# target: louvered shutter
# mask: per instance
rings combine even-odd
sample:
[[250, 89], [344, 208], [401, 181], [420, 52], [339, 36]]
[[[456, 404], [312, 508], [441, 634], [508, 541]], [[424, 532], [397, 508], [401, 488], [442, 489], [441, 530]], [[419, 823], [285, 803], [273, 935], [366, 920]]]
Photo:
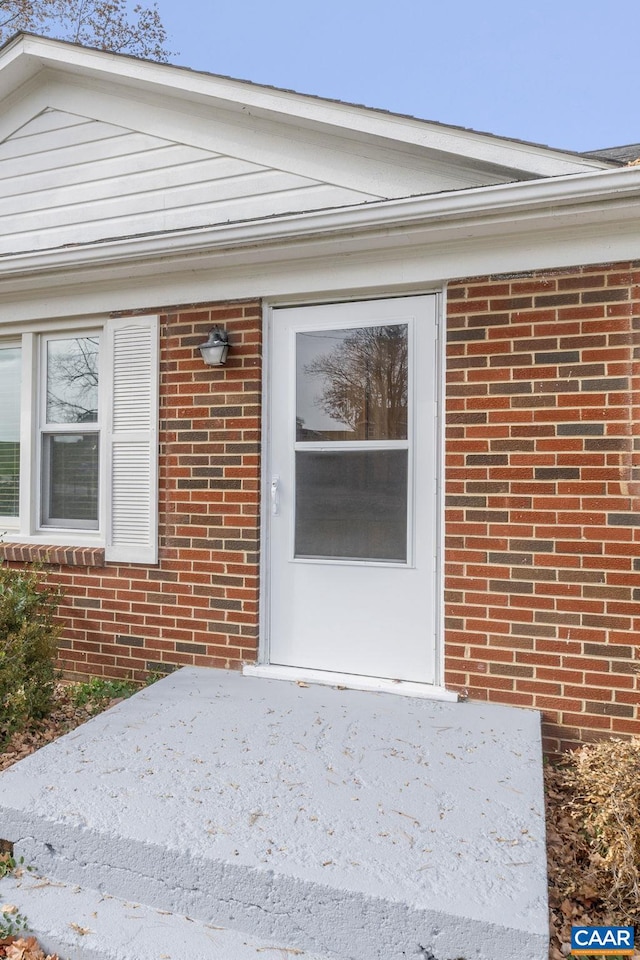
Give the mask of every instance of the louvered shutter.
[[158, 404], [158, 318], [154, 316], [113, 320], [108, 322], [105, 330], [110, 391], [107, 420], [107, 529], [106, 560], [114, 562], [157, 563], [157, 487], [158, 465], [157, 432]]

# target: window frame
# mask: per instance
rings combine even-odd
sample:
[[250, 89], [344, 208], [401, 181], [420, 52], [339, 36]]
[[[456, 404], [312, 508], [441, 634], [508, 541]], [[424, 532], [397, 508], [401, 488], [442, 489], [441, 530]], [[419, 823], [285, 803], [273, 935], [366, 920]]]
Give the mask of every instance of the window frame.
[[[0, 325], [0, 346], [20, 346], [22, 359], [21, 380], [19, 517], [0, 517], [0, 530], [6, 540], [25, 544], [105, 548], [107, 561], [156, 564], [158, 556], [158, 466], [159, 365], [159, 317], [156, 313], [117, 318], [89, 316], [27, 323], [6, 324], [6, 335]], [[98, 527], [64, 526], [41, 523], [42, 505], [43, 433], [68, 432], [68, 426], [80, 432], [99, 432]], [[84, 424], [45, 424], [46, 396], [44, 353], [48, 340], [97, 334], [100, 338], [98, 406], [100, 420]], [[140, 442], [147, 452], [148, 484], [144, 505], [147, 517], [145, 531], [133, 531], [132, 536], [123, 538], [115, 527], [113, 472], [114, 443], [128, 442], [131, 438]], [[139, 429], [114, 434], [116, 339], [128, 334], [137, 337], [138, 358], [143, 360], [145, 379], [141, 385], [141, 395], [148, 397], [149, 416]]]
[[17, 517], [4, 514], [0, 514], [0, 530], [11, 529], [18, 525], [20, 520], [20, 512], [22, 496], [21, 484], [22, 480], [23, 468], [22, 460], [23, 456], [22, 449], [22, 428], [23, 392], [24, 360], [22, 337], [13, 335], [15, 336], [0, 337], [0, 349], [18, 349], [20, 353], [20, 423], [18, 434], [18, 440], [20, 448], [20, 466], [18, 500], [18, 515]]
[[[38, 415], [38, 430], [36, 468], [38, 480], [35, 495], [36, 503], [37, 531], [46, 536], [51, 531], [88, 531], [103, 539], [105, 527], [105, 510], [103, 502], [107, 488], [104, 474], [106, 457], [105, 444], [104, 418], [107, 399], [105, 395], [106, 366], [104, 344], [104, 327], [93, 326], [78, 330], [49, 332], [38, 334], [39, 345], [37, 388], [40, 396], [35, 399]], [[51, 481], [49, 467], [50, 450], [45, 451], [46, 437], [71, 433], [84, 434], [96, 434], [98, 438], [98, 508], [96, 521], [74, 521], [60, 522], [57, 518], [45, 519], [46, 505]], [[48, 368], [48, 343], [58, 340], [97, 337], [98, 341], [98, 420], [85, 423], [75, 422], [49, 422], [47, 416]]]

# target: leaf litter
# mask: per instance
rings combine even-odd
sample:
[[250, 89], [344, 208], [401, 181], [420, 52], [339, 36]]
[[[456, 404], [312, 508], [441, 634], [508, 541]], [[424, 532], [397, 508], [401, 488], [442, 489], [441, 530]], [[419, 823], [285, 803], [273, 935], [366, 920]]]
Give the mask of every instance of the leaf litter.
[[40, 947], [35, 937], [31, 936], [25, 938], [21, 937], [12, 936], [0, 940], [0, 958], [6, 958], [6, 960], [59, 960], [58, 955], [45, 954]]
[[545, 768], [546, 818], [549, 902], [550, 914], [550, 960], [561, 960], [570, 955], [571, 925], [599, 926], [604, 925], [635, 926], [637, 932], [640, 925], [640, 737], [626, 740], [608, 740], [586, 745]]

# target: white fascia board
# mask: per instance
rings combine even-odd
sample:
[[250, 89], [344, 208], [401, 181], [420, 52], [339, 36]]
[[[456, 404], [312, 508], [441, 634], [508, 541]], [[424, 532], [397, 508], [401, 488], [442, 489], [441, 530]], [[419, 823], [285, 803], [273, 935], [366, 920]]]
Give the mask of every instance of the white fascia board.
[[555, 269], [607, 262], [640, 260], [640, 232], [637, 219], [622, 225], [617, 223], [582, 225], [578, 218], [572, 226], [556, 227], [552, 224], [511, 238], [503, 233], [492, 237], [460, 236], [444, 241], [436, 228], [427, 243], [409, 236], [405, 245], [381, 246], [382, 237], [371, 238], [368, 246], [353, 250], [348, 239], [327, 238], [302, 244], [298, 240], [276, 247], [247, 248], [126, 265], [89, 268], [0, 281], [0, 329], [9, 335], [34, 321], [60, 323], [65, 319], [107, 315], [120, 311], [166, 312], [168, 305], [207, 303], [244, 299], [261, 299], [280, 304], [320, 302], [441, 290], [444, 283], [461, 277]]
[[24, 39], [19, 37], [0, 51], [0, 106], [3, 110], [7, 97], [12, 98], [22, 87], [36, 76], [42, 69], [42, 65], [32, 58], [26, 55], [24, 51]]
[[249, 110], [265, 118], [276, 117], [282, 122], [331, 128], [343, 135], [365, 135], [415, 146], [439, 155], [448, 155], [464, 162], [487, 164], [535, 177], [560, 176], [591, 170], [611, 169], [611, 162], [446, 125], [264, 86], [245, 81], [196, 72], [188, 69], [80, 47], [43, 38], [24, 36], [0, 53], [0, 86], [6, 58], [15, 59], [16, 51], [32, 61], [32, 73], [46, 66], [65, 72], [103, 79], [108, 82], [155, 90], [164, 97], [191, 97], [226, 109]]
[[87, 317], [134, 310], [157, 312], [167, 305], [245, 299], [267, 299], [276, 304], [426, 292], [462, 276], [523, 272], [640, 259], [640, 191], [633, 200], [623, 193], [620, 200], [579, 206], [553, 204], [535, 214], [463, 219], [436, 219], [401, 228], [318, 233], [267, 242], [212, 246], [197, 253], [166, 251], [148, 259], [98, 260], [78, 266], [74, 249], [67, 250], [67, 263], [54, 270], [28, 271], [0, 277], [0, 328], [8, 334], [35, 320], [56, 323], [61, 318]]
[[245, 262], [262, 258], [258, 252], [262, 248], [321, 239], [337, 241], [349, 239], [351, 250], [365, 249], [376, 235], [380, 237], [379, 245], [389, 248], [419, 241], [419, 233], [431, 234], [435, 229], [441, 238], [509, 234], [524, 234], [545, 225], [556, 228], [565, 222], [578, 220], [586, 226], [591, 222], [618, 221], [640, 218], [640, 168], [632, 167], [549, 180], [504, 184], [447, 193], [371, 203], [229, 224], [220, 224], [145, 236], [123, 238], [78, 246], [8, 255], [0, 259], [0, 277], [33, 276], [45, 272], [157, 260], [178, 260], [183, 257], [242, 249]]

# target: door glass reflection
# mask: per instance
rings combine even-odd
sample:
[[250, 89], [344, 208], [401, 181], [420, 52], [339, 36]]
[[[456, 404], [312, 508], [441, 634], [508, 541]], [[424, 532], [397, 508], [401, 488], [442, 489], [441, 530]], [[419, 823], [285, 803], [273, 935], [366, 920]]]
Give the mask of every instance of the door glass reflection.
[[296, 333], [296, 441], [402, 440], [407, 438], [408, 369], [408, 324], [397, 324], [346, 329], [308, 331]]

